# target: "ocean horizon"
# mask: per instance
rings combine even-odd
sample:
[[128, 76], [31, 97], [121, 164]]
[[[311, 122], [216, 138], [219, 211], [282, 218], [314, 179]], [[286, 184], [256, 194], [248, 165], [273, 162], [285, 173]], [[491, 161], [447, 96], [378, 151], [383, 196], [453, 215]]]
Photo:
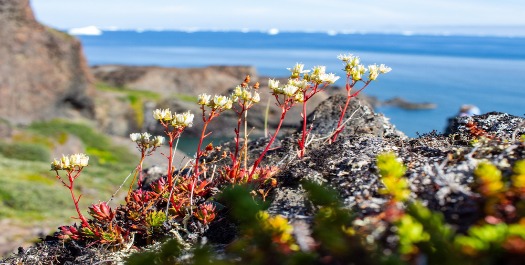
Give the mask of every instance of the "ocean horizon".
[[360, 56], [363, 64], [383, 63], [393, 68], [392, 72], [381, 76], [363, 92], [382, 100], [400, 97], [412, 102], [428, 102], [437, 104], [437, 108], [430, 110], [405, 110], [392, 107], [381, 107], [376, 110], [385, 114], [397, 128], [412, 137], [435, 130], [443, 132], [448, 118], [456, 115], [461, 105], [470, 104], [478, 106], [482, 113], [497, 111], [522, 116], [525, 112], [521, 103], [525, 98], [525, 37], [444, 35], [365, 33], [293, 32], [215, 31], [103, 31], [97, 35], [77, 35], [83, 44], [89, 65], [111, 64], [164, 66], [169, 67], [204, 67], [214, 65], [253, 65], [261, 76], [279, 77], [288, 76], [287, 68], [300, 61], [307, 69], [317, 65], [327, 65], [327, 70], [343, 77], [342, 64], [336, 58], [339, 54], [350, 53]]

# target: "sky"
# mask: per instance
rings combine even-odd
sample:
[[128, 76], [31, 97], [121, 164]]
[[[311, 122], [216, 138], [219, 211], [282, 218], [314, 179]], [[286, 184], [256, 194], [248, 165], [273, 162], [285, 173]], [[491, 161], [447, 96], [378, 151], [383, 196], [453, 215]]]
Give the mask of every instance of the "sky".
[[266, 30], [274, 28], [281, 30], [306, 31], [312, 30], [359, 31], [376, 31], [458, 28], [482, 31], [489, 30], [503, 26], [511, 26], [519, 30], [525, 30], [525, 3], [521, 0], [396, 0], [268, 0], [262, 1], [222, 0], [193, 0], [189, 1], [171, 0], [31, 0], [37, 19], [47, 25], [62, 29], [90, 26], [103, 28], [138, 29], [200, 29], [233, 30], [247, 29], [254, 30]]

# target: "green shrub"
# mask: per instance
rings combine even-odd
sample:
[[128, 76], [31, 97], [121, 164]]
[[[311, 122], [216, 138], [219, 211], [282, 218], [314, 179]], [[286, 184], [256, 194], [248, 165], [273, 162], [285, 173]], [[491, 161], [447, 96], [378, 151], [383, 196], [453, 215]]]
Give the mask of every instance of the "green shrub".
[[46, 162], [50, 160], [50, 153], [47, 147], [39, 144], [25, 143], [4, 143], [0, 142], [0, 154], [6, 157], [20, 160], [33, 161], [39, 161]]

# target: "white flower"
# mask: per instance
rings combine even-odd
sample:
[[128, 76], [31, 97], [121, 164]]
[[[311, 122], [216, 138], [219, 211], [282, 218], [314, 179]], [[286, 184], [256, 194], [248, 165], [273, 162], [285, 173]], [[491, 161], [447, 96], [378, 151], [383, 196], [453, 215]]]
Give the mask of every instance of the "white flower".
[[81, 162], [81, 158], [82, 158], [80, 154], [72, 154], [74, 155], [70, 155], [69, 158], [70, 162], [72, 166], [79, 165]]
[[302, 90], [305, 90], [308, 86], [308, 81], [303, 79], [299, 80], [300, 79], [289, 79], [288, 82], [288, 84], [296, 87]]
[[299, 87], [289, 84], [288, 84], [281, 88], [282, 95], [283, 94], [287, 96], [294, 96], [294, 95], [299, 89]]
[[153, 111], [153, 116], [155, 120], [160, 120], [162, 119], [162, 115], [161, 112], [163, 112], [159, 109], [157, 109]]
[[205, 94], [200, 94], [198, 97], [198, 104], [201, 105], [209, 105], [211, 100], [211, 95]]
[[191, 114], [189, 111], [181, 114], [176, 114], [175, 117], [174, 122], [171, 124], [175, 127], [191, 127], [194, 118], [194, 114]]
[[358, 56], [354, 56], [349, 62], [352, 67], [355, 67], [359, 65], [360, 63], [360, 58]]
[[304, 97], [303, 93], [297, 93], [296, 95], [295, 93], [294, 99], [295, 101], [300, 103], [304, 102]]
[[326, 66], [314, 66], [312, 69], [312, 74], [310, 75], [318, 75], [322, 74], [326, 72]]
[[368, 67], [369, 75], [368, 79], [373, 81], [374, 79], [375, 81], [379, 74], [379, 67], [375, 64], [373, 65], [369, 65]]
[[215, 95], [215, 97], [213, 99], [213, 105], [220, 108], [223, 107], [228, 104], [229, 98], [225, 96], [221, 96]]
[[353, 54], [339, 54], [341, 55], [337, 56], [338, 59], [344, 62], [348, 62], [353, 60], [354, 57]]
[[89, 157], [87, 155], [80, 153], [73, 156], [76, 156], [73, 158], [69, 158], [72, 160], [74, 159], [75, 162], [72, 163], [78, 166], [83, 167], [84, 167], [88, 165]]
[[366, 67], [365, 69], [364, 65], [359, 65], [355, 67], [351, 70], [352, 79], [355, 81], [361, 80], [362, 79], [362, 75], [366, 72]]
[[379, 67], [379, 71], [382, 75], [383, 74], [390, 72], [392, 69], [392, 68], [385, 66], [387, 65], [381, 64]]
[[157, 109], [153, 111], [153, 115], [154, 119], [158, 120], [169, 121], [172, 119], [172, 114], [170, 110], [169, 109], [165, 109], [161, 110], [162, 109]]
[[304, 66], [304, 64], [296, 63], [296, 65], [292, 68], [288, 68], [286, 69], [292, 72], [291, 78], [297, 78], [301, 75], [299, 74], [307, 73], [310, 71], [308, 70], [303, 70]]
[[133, 142], [136, 142], [140, 139], [141, 135], [140, 133], [134, 133], [130, 134], [130, 137]]
[[231, 109], [233, 104], [233, 102], [229, 97], [226, 103], [222, 108], [225, 109]]
[[52, 161], [51, 164], [51, 170], [61, 170], [62, 168], [62, 164], [60, 160], [54, 159], [53, 163]]
[[67, 169], [71, 168], [71, 163], [69, 157], [65, 156], [64, 154], [61, 159], [61, 165], [62, 169]]
[[234, 90], [233, 91], [233, 95], [239, 97], [243, 94], [241, 93], [246, 89], [244, 89], [240, 86], [236, 86]]
[[147, 132], [145, 132], [140, 135], [140, 140], [143, 142], [148, 142], [150, 137], [151, 137], [151, 134]]
[[332, 84], [336, 82], [340, 77], [339, 77], [332, 73], [323, 73], [323, 74], [319, 76], [320, 81], [325, 83]]
[[158, 147], [162, 145], [164, 141], [164, 137], [160, 136], [155, 136], [152, 141], [152, 145], [155, 147]]
[[312, 72], [309, 77], [310, 80], [318, 84], [322, 83], [321, 79], [320, 78], [321, 75], [325, 74], [326, 68], [325, 66], [315, 66], [314, 68], [313, 66]]
[[241, 95], [241, 97], [242, 99], [247, 101], [251, 99], [252, 97], [252, 96], [251, 92], [245, 89], [243, 89]]
[[279, 80], [269, 79], [268, 84], [268, 86], [270, 89], [275, 91], [276, 90], [279, 88]]
[[260, 96], [258, 92], [254, 91], [253, 96], [251, 99], [252, 102], [257, 103], [260, 101]]

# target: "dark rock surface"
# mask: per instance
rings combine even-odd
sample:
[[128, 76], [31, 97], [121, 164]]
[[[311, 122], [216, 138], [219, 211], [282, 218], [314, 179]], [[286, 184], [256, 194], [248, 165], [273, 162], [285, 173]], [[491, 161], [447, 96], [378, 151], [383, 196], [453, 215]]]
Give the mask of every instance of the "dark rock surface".
[[0, 117], [15, 124], [26, 124], [32, 121], [57, 117], [84, 117], [91, 118], [95, 115], [92, 95], [94, 91], [90, 83], [91, 77], [82, 50], [80, 42], [76, 39], [66, 34], [44, 26], [36, 21], [29, 4], [29, 0], [0, 0], [0, 57], [2, 61], [0, 65]]

